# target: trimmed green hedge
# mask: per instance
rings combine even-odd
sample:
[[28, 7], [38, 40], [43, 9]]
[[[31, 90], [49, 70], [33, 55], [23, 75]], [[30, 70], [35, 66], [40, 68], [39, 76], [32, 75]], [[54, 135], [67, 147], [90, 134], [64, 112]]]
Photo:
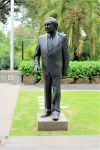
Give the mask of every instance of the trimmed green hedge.
[[[93, 76], [98, 76], [96, 75], [100, 76], [100, 61], [70, 61], [69, 68], [68, 72], [67, 77], [72, 78], [88, 78], [86, 77], [91, 78]], [[19, 70], [21, 71], [22, 75], [27, 75], [25, 76], [34, 75], [33, 67], [34, 65], [33, 66], [33, 61], [22, 61], [19, 66]], [[36, 76], [37, 79], [41, 77], [40, 76], [42, 75], [42, 69], [40, 69]]]
[[73, 61], [75, 62], [70, 62], [68, 73], [68, 75], [66, 76], [73, 78], [87, 78], [85, 77], [92, 78], [90, 77], [95, 76], [100, 75], [100, 61], [79, 61], [81, 62], [77, 61]]

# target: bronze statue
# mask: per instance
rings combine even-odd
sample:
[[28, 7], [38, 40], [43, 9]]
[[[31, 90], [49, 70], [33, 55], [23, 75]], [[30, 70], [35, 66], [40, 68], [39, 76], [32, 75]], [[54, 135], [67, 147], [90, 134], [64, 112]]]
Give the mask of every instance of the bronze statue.
[[53, 120], [56, 121], [59, 119], [60, 111], [60, 104], [61, 94], [60, 81], [61, 77], [66, 76], [68, 68], [69, 60], [69, 51], [67, 43], [66, 35], [61, 33], [57, 32], [58, 24], [56, 19], [51, 17], [50, 17], [46, 20], [45, 21], [45, 29], [47, 33], [39, 37], [38, 45], [34, 56], [34, 72], [37, 72], [39, 68], [40, 62], [40, 55], [42, 59], [42, 65], [44, 82], [45, 84], [44, 88], [45, 96], [45, 113], [40, 117], [47, 117], [51, 115]]

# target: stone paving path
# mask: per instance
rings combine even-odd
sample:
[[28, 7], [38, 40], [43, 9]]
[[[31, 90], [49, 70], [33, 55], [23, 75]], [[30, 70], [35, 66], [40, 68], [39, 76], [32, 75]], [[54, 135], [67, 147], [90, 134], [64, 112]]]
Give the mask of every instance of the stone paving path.
[[29, 136], [25, 137], [26, 136], [22, 137], [9, 137], [9, 139], [5, 142], [7, 143], [0, 146], [0, 150], [100, 150], [100, 136], [59, 136], [61, 137], [53, 136], [33, 136], [27, 137]]
[[16, 103], [16, 101], [18, 94], [20, 86], [21, 85], [8, 84], [0, 83], [0, 136], [1, 138], [9, 135], [9, 131], [11, 126], [13, 114]]

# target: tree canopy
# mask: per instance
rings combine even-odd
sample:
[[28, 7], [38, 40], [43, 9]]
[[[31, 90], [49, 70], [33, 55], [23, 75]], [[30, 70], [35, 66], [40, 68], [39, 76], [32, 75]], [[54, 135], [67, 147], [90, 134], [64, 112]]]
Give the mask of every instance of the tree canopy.
[[[18, 5], [17, 10], [19, 7], [19, 10], [24, 9], [26, 10], [26, 12], [23, 16], [23, 20], [26, 21], [27, 19], [31, 19], [30, 20], [27, 24], [29, 26], [33, 29], [33, 33], [36, 38], [38, 34], [43, 34], [44, 32], [44, 20], [49, 16], [57, 18], [59, 26], [58, 25], [58, 30], [67, 34], [69, 46], [72, 54], [71, 54], [74, 60], [87, 59], [94, 59], [96, 54], [97, 55], [96, 57], [100, 58], [100, 55], [98, 55], [99, 51], [100, 43], [100, 13], [99, 15], [100, 7], [100, 0], [50, 0], [15, 0], [15, 5]], [[10, 0], [0, 0], [0, 20], [5, 23], [8, 13], [9, 15], [10, 4]]]
[[[7, 19], [7, 16], [9, 16], [10, 10], [10, 6], [11, 0], [0, 0], [0, 22], [6, 23]], [[18, 1], [20, 0], [14, 0], [16, 6], [18, 4], [19, 5], [21, 1], [22, 0]], [[18, 11], [18, 8], [15, 8], [15, 11]], [[21, 2], [21, 4], [22, 4], [22, 3]]]
[[5, 23], [7, 19], [7, 15], [9, 15], [10, 7], [10, 0], [0, 0], [0, 21], [4, 23]]
[[[23, 16], [27, 18], [27, 17], [31, 18], [32, 22], [31, 22], [35, 32], [36, 26], [39, 30], [39, 34], [42, 33], [44, 33], [44, 29], [43, 24], [46, 17], [51, 16], [57, 18], [59, 26], [58, 30], [61, 32], [63, 32], [67, 33], [69, 41], [69, 45], [72, 50], [73, 50], [74, 54], [74, 60], [79, 60], [82, 55], [85, 57], [90, 58], [92, 59], [97, 51], [99, 50], [100, 36], [100, 16], [99, 12], [100, 4], [100, 0], [72, 0], [74, 1], [68, 0], [19, 0], [20, 4], [21, 6], [21, 4], [27, 9], [27, 13], [26, 16]], [[83, 55], [85, 54], [86, 56]], [[84, 36], [83, 34], [84, 32]]]

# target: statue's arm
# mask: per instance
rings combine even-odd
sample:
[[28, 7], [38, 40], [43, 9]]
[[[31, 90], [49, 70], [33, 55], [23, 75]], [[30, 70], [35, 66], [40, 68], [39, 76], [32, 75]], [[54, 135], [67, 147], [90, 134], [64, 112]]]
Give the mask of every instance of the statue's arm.
[[34, 57], [34, 72], [37, 72], [40, 66], [40, 58], [41, 54], [40, 45], [38, 42], [38, 45], [37, 45]]
[[66, 76], [67, 74], [69, 63], [69, 50], [68, 46], [67, 37], [65, 36], [63, 37], [63, 41], [62, 45], [63, 43], [62, 54], [63, 58], [62, 56], [63, 61], [62, 74], [62, 76]]

